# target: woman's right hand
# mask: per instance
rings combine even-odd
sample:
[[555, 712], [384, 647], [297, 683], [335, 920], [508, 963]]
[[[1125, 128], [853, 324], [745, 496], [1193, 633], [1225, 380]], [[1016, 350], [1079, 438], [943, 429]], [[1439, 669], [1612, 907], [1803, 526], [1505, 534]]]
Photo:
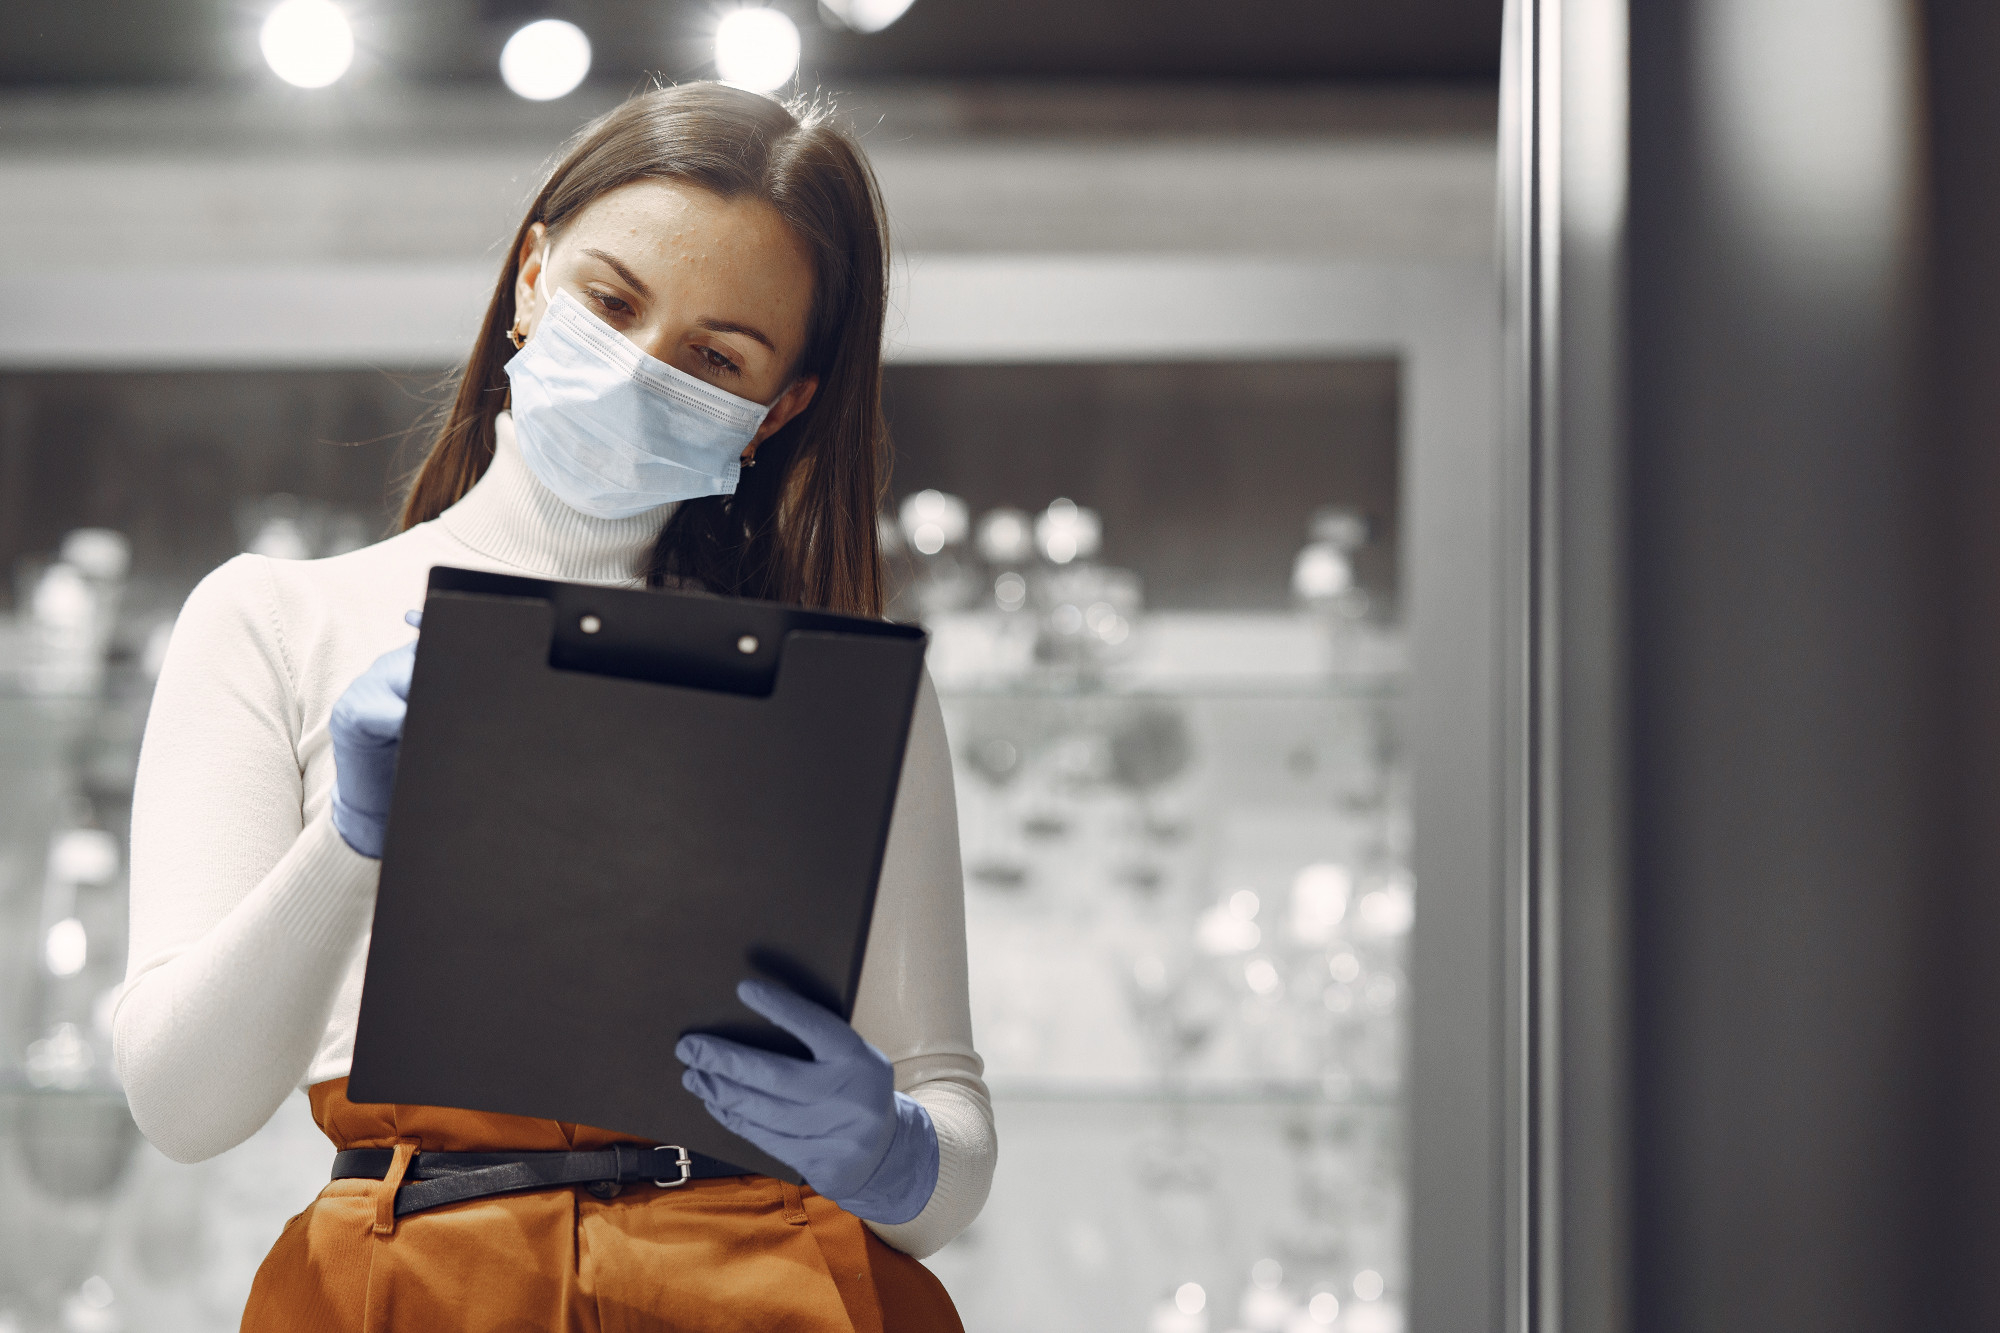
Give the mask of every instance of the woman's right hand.
[[[329, 727], [336, 767], [331, 819], [344, 841], [362, 857], [381, 858], [417, 643], [415, 639], [384, 654], [349, 685], [332, 708]], [[404, 619], [413, 626], [420, 626], [421, 612], [410, 611]]]

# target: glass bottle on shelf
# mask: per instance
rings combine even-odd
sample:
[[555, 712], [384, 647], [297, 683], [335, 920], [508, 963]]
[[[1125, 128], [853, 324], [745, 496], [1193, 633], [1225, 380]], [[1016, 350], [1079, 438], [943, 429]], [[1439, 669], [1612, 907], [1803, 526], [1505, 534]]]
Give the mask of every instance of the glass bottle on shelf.
[[1106, 667], [1130, 654], [1133, 633], [1143, 608], [1142, 584], [1136, 572], [1098, 564], [1096, 558], [1102, 547], [1102, 524], [1097, 512], [1066, 498], [1057, 498], [1037, 517], [1034, 527], [1035, 544], [1043, 562], [1030, 580], [1029, 591], [1039, 618], [1035, 657], [1039, 665], [1059, 678], [1092, 684], [1101, 678]]
[[978, 596], [977, 578], [959, 553], [969, 533], [969, 509], [961, 498], [928, 488], [907, 496], [897, 510], [897, 522], [903, 542], [910, 554], [912, 573], [909, 594], [918, 617], [926, 623], [969, 606]]
[[1031, 671], [1038, 632], [1036, 613], [1030, 605], [1030, 581], [1036, 556], [1032, 519], [1022, 510], [1004, 506], [985, 513], [977, 524], [975, 546], [990, 579], [991, 600], [983, 604], [977, 631], [978, 674], [990, 679], [1017, 680]]
[[1371, 599], [1356, 579], [1355, 554], [1368, 544], [1370, 532], [1366, 518], [1355, 510], [1342, 507], [1324, 507], [1314, 512], [1308, 527], [1308, 541], [1293, 560], [1291, 590], [1295, 605], [1320, 624], [1330, 665], [1335, 671], [1352, 670], [1367, 662], [1367, 621], [1372, 609]]

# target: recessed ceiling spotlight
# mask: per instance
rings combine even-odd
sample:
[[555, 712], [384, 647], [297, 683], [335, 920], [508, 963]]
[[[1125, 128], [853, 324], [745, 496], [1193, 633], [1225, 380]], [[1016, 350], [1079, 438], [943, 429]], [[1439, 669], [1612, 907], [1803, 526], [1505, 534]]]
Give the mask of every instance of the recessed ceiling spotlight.
[[881, 31], [895, 22], [910, 8], [912, 0], [820, 0], [821, 7], [843, 25], [856, 31], [870, 33]]
[[260, 32], [260, 47], [269, 66], [283, 81], [302, 88], [321, 88], [335, 82], [350, 66], [354, 52], [353, 31], [344, 13], [330, 0], [283, 0], [266, 18]]
[[718, 25], [715, 38], [715, 63], [718, 77], [726, 83], [759, 92], [771, 92], [790, 80], [798, 68], [801, 41], [797, 28], [786, 15], [772, 8], [748, 7], [727, 12]]
[[541, 101], [560, 98], [577, 88], [589, 71], [592, 54], [588, 36], [577, 26], [561, 19], [544, 19], [527, 24], [514, 33], [505, 44], [499, 60], [501, 76], [509, 89], [525, 99]]

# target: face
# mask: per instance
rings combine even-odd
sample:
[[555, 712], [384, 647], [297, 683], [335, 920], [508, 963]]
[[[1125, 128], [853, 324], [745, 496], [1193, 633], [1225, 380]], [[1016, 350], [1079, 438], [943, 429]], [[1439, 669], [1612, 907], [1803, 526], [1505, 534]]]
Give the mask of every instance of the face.
[[813, 292], [813, 274], [807, 253], [770, 204], [755, 198], [726, 199], [697, 187], [644, 179], [608, 192], [588, 205], [553, 236], [538, 222], [523, 243], [516, 289], [517, 328], [530, 337], [560, 288], [653, 357], [742, 398], [770, 405], [771, 409], [744, 457], [806, 407], [817, 386], [817, 378], [794, 373], [803, 354]]

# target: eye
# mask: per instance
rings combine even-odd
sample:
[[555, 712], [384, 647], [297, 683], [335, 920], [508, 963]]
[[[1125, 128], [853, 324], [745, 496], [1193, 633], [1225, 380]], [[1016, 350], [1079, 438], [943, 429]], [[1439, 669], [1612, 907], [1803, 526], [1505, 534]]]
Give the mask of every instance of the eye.
[[695, 349], [707, 368], [716, 372], [726, 374], [739, 374], [741, 369], [735, 363], [712, 347], [702, 346]]
[[590, 289], [588, 294], [600, 307], [608, 313], [616, 315], [627, 315], [633, 313], [631, 306], [621, 298], [611, 294]]

